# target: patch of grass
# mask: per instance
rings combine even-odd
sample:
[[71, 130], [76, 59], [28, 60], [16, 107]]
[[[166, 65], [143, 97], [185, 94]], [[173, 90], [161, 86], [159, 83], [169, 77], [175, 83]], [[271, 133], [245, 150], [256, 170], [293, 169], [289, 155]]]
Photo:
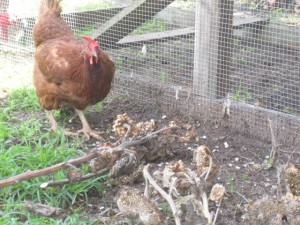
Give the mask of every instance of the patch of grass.
[[161, 71], [159, 75], [159, 79], [160, 81], [165, 83], [166, 82], [168, 81], [168, 74], [166, 72], [162, 71]]
[[155, 18], [147, 21], [143, 24], [136, 28], [132, 33], [133, 34], [142, 34], [155, 32], [159, 32], [166, 31], [168, 28], [168, 24], [162, 20], [157, 18]]
[[241, 45], [241, 41], [237, 39], [233, 39], [233, 44], [236, 45]]
[[232, 176], [229, 180], [229, 192], [234, 193], [235, 191], [235, 180]]
[[166, 203], [165, 203], [161, 205], [161, 211], [165, 214], [166, 214], [170, 212], [170, 208], [168, 204]]
[[244, 57], [240, 57], [239, 59], [238, 57], [238, 63], [242, 65], [245, 65], [246, 63], [246, 59]]
[[271, 21], [276, 21], [279, 20], [277, 19], [281, 17], [283, 13], [283, 9], [281, 8], [276, 8], [267, 16], [269, 17]]
[[88, 3], [85, 5], [80, 6], [75, 8], [77, 12], [78, 11], [87, 11], [91, 10], [102, 9], [115, 7], [118, 6], [114, 3], [109, 1], [99, 1], [101, 2], [93, 3]]
[[249, 47], [245, 49], [247, 50], [245, 51], [250, 52], [256, 52], [257, 49], [252, 47]]
[[283, 112], [292, 114], [293, 112], [294, 114], [294, 110], [288, 107], [285, 107], [283, 111]]
[[95, 26], [91, 25], [88, 25], [83, 28], [79, 29], [74, 29], [74, 32], [75, 36], [81, 38], [83, 36], [91, 36], [91, 35], [95, 29]]
[[[14, 90], [1, 106], [0, 117], [0, 162], [1, 160], [0, 175], [1, 179], [9, 178], [27, 171], [40, 169], [86, 154], [81, 150], [81, 143], [79, 139], [67, 139], [63, 132], [43, 132], [43, 124], [46, 119], [44, 115], [41, 115], [41, 110], [36, 98], [34, 90], [30, 88], [22, 88]], [[89, 193], [99, 196], [104, 192], [103, 182], [99, 182], [100, 180], [105, 181], [106, 177], [100, 177], [72, 184], [44, 189], [40, 189], [40, 184], [53, 179], [57, 180], [66, 179], [66, 171], [59, 171], [51, 175], [35, 178], [10, 186], [1, 189], [0, 196], [0, 215], [3, 214], [0, 219], [0, 224], [93, 224], [93, 221], [85, 222], [80, 215], [75, 213], [69, 216], [63, 221], [56, 219], [33, 215], [19, 205], [24, 202], [41, 203], [62, 208], [68, 213], [69, 207], [81, 207], [77, 203], [86, 204]], [[84, 166], [80, 169], [84, 172], [89, 172], [88, 166]]]
[[240, 83], [236, 90], [234, 95], [230, 98], [237, 101], [246, 101], [250, 99], [251, 98], [251, 94], [248, 92], [243, 90], [242, 85], [241, 81]]
[[249, 173], [243, 173], [242, 178], [245, 182], [246, 181], [249, 179]]
[[123, 57], [119, 56], [117, 56], [115, 60], [116, 68], [122, 72], [124, 68], [124, 61]]
[[23, 88], [16, 89], [12, 91], [12, 92], [8, 98], [7, 103], [6, 101], [7, 108], [20, 110], [29, 111], [34, 110], [38, 110], [40, 107], [38, 103], [37, 97], [35, 93], [35, 90], [32, 88], [23, 87]]
[[196, 0], [177, 0], [172, 3], [171, 4], [172, 7], [180, 8], [181, 9], [194, 7], [196, 3]]

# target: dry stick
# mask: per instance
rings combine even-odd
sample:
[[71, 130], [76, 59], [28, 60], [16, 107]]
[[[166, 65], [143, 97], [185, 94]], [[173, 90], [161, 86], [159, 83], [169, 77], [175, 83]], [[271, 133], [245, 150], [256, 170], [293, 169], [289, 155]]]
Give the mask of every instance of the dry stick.
[[[41, 169], [33, 171], [29, 171], [0, 181], [0, 188], [16, 184], [22, 181], [41, 176], [47, 175], [62, 169], [68, 168], [70, 166], [67, 164], [71, 164], [75, 166], [80, 165], [93, 159], [99, 156], [100, 150], [107, 149], [105, 148], [96, 148], [95, 150], [88, 154], [84, 156], [64, 162], [57, 164]], [[139, 140], [124, 142], [119, 145], [110, 149], [113, 151], [120, 151], [125, 148], [127, 148], [131, 146], [142, 144], [144, 143], [152, 137], [157, 134], [166, 130], [173, 129], [180, 129], [180, 127], [176, 126], [171, 126], [173, 127], [169, 127], [161, 129], [150, 134], [144, 137]]]
[[209, 167], [207, 171], [206, 170], [206, 175], [204, 179], [206, 181], [210, 173], [212, 166], [212, 158], [213, 157], [209, 156]]
[[270, 128], [271, 135], [271, 139], [272, 147], [270, 154], [270, 158], [272, 159], [272, 163], [271, 165], [273, 168], [274, 162], [275, 164], [277, 160], [276, 160], [278, 156], [278, 152], [277, 149], [279, 145], [278, 145], [274, 132], [274, 125], [273, 121], [269, 118], [268, 120]]
[[136, 140], [124, 142], [117, 146], [111, 149], [113, 150], [117, 150], [130, 147], [135, 145], [139, 145], [144, 143], [150, 139], [157, 134], [167, 130], [174, 129], [180, 129], [180, 127], [178, 126], [173, 126], [164, 128], [161, 129], [151, 133], [144, 137], [139, 140]]
[[217, 208], [216, 212], [212, 225], [215, 225], [217, 218], [220, 208], [223, 198], [222, 198], [219, 203]]
[[58, 186], [62, 185], [67, 184], [78, 182], [95, 177], [96, 176], [102, 175], [110, 170], [107, 168], [105, 168], [101, 170], [96, 172], [97, 173], [89, 173], [83, 176], [79, 179], [78, 179], [71, 181], [68, 179], [66, 179], [58, 181], [51, 181], [44, 183], [39, 186], [42, 188], [46, 188], [54, 186]]
[[292, 151], [279, 150], [279, 151], [284, 153], [293, 155], [294, 154], [300, 154], [300, 152], [295, 152], [295, 149]]
[[166, 193], [154, 180], [151, 176], [148, 170], [150, 164], [149, 164], [144, 167], [143, 172], [144, 177], [149, 180], [149, 182], [162, 196], [167, 201], [170, 206], [173, 213], [173, 215], [175, 222], [176, 225], [181, 225], [180, 219], [178, 213], [178, 211], [173, 200], [171, 196]]
[[277, 182], [277, 198], [280, 199], [281, 199], [282, 195], [282, 191], [281, 187], [283, 171], [284, 167], [279, 163], [278, 146], [279, 146], [276, 139], [274, 132], [274, 124], [273, 122], [270, 118], [268, 119], [270, 128], [272, 145], [272, 149], [270, 155], [271, 160], [272, 158], [272, 167], [276, 168]]
[[72, 159], [66, 162], [61, 163], [45, 168], [33, 171], [29, 171], [3, 180], [0, 180], [0, 188], [6, 187], [7, 186], [16, 184], [22, 181], [27, 180], [31, 178], [37, 177], [45, 175], [50, 174], [59, 170], [64, 169], [69, 167], [68, 164], [71, 164], [75, 166], [91, 160], [92, 159], [98, 157], [98, 152], [94, 152], [87, 155], [74, 159]]

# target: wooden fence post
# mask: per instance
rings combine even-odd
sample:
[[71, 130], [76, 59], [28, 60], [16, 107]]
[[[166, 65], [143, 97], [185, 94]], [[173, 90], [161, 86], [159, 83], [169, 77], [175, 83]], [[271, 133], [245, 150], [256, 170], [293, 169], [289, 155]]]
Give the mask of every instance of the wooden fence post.
[[219, 98], [225, 95], [228, 87], [229, 75], [231, 71], [232, 47], [233, 21], [233, 0], [197, 0], [196, 5], [195, 37], [194, 66], [194, 74], [193, 85], [194, 93], [203, 97], [214, 98]]

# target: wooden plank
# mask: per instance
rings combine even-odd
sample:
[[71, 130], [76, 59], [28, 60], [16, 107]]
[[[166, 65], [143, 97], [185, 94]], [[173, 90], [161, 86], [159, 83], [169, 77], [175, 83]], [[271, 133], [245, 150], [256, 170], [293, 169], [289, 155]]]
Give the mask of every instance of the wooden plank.
[[[160, 32], [157, 32], [139, 35], [130, 35], [123, 38], [116, 43], [119, 45], [123, 45], [138, 44], [143, 43], [148, 44], [157, 40], [163, 41], [172, 40], [184, 37], [190, 37], [194, 35], [195, 33], [195, 27], [189, 27], [187, 28], [179, 29]], [[258, 18], [252, 18], [250, 19], [244, 19], [236, 21], [233, 22], [233, 29], [239, 29], [247, 27], [251, 27], [259, 24], [263, 24], [268, 22], [268, 19]]]
[[186, 28], [173, 30], [161, 32], [156, 32], [147, 34], [139, 35], [133, 35], [127, 36], [118, 41], [117, 44], [124, 44], [143, 43], [150, 43], [156, 40], [163, 40], [167, 39], [168, 40], [185, 36], [190, 36], [194, 35], [194, 27], [188, 27], [190, 28]]
[[269, 23], [269, 18], [253, 17], [251, 18], [250, 18], [234, 20], [233, 24], [233, 28], [236, 29], [241, 29], [246, 27], [263, 26]]
[[100, 41], [102, 46], [107, 47], [111, 47], [115, 45], [120, 39], [126, 36], [140, 25], [153, 17], [157, 13], [174, 1], [175, 0], [163, 0], [165, 1], [157, 0], [136, 0], [129, 6], [124, 9], [98, 28], [91, 37]]

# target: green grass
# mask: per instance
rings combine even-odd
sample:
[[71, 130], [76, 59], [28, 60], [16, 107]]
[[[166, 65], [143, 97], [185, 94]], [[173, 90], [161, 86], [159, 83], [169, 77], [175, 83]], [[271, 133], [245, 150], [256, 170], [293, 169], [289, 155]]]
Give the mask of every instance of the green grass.
[[251, 99], [251, 94], [248, 92], [244, 90], [243, 91], [242, 82], [240, 82], [240, 83], [236, 90], [234, 94], [231, 98], [232, 99], [238, 101], [249, 101], [247, 100]]
[[[14, 90], [11, 94], [4, 102], [0, 102], [1, 109], [0, 114], [0, 162], [1, 160], [0, 175], [1, 179], [9, 178], [27, 171], [41, 169], [85, 154], [81, 149], [82, 142], [78, 139], [67, 139], [62, 132], [55, 132], [43, 131], [43, 127], [48, 127], [50, 123], [44, 124], [46, 119], [39, 106], [34, 90], [29, 88], [22, 88]], [[0, 194], [0, 224], [93, 224], [92, 221], [84, 221], [81, 214], [71, 212], [77, 211], [86, 204], [89, 197], [89, 193], [98, 196], [102, 194], [104, 190], [103, 182], [98, 181], [106, 178], [100, 177], [72, 184], [44, 189], [39, 188], [42, 183], [53, 179], [57, 180], [66, 179], [65, 171], [58, 171], [52, 175], [35, 178], [10, 186], [1, 189]], [[68, 216], [65, 220], [51, 218], [33, 215], [19, 205], [24, 202], [41, 203], [46, 204], [64, 209]], [[88, 166], [83, 166], [81, 171], [86, 172], [89, 170]], [[77, 204], [81, 201], [81, 205]]]
[[95, 26], [91, 25], [88, 25], [80, 29], [74, 29], [74, 32], [75, 36], [81, 38], [83, 36], [91, 36], [91, 35], [95, 29]]
[[142, 34], [155, 32], [159, 32], [166, 31], [168, 28], [168, 24], [162, 20], [160, 19], [155, 18], [150, 20], [149, 20], [144, 23], [135, 29], [132, 33], [133, 34]]
[[117, 5], [115, 3], [107, 1], [100, 1], [102, 2], [94, 3], [88, 3], [88, 4], [77, 7], [76, 8], [77, 11], [87, 11], [91, 10], [102, 9], [116, 7]]
[[235, 179], [232, 177], [230, 177], [229, 182], [229, 191], [230, 193], [234, 193], [236, 189], [235, 186]]

